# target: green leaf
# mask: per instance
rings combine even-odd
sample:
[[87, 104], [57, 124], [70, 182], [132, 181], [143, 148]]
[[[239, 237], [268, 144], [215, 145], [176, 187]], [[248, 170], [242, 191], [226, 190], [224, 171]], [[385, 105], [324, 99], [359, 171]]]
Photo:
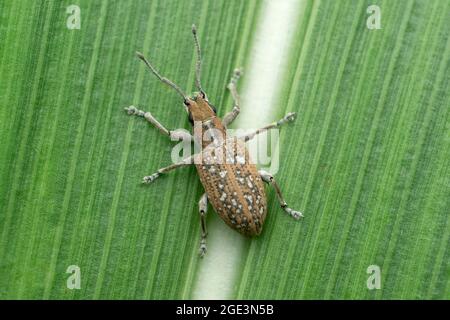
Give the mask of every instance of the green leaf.
[[[163, 74], [189, 92], [194, 84], [195, 51], [190, 30], [192, 23], [197, 25], [203, 53], [202, 83], [221, 116], [233, 106], [225, 87], [234, 68], [249, 65], [253, 37], [263, 20], [263, 1], [80, 1], [81, 29], [69, 30], [66, 25], [68, 3], [19, 1], [0, 2], [0, 140], [0, 299], [173, 299], [192, 298], [194, 288], [203, 278], [217, 271], [197, 257], [200, 230], [197, 204], [203, 190], [193, 167], [174, 171], [147, 187], [140, 184], [142, 177], [169, 163], [173, 143], [141, 119], [127, 116], [122, 108], [132, 104], [149, 111], [168, 128], [190, 127], [179, 96], [156, 80], [134, 54], [141, 50]], [[290, 207], [304, 211], [305, 219], [294, 222], [280, 209], [273, 191], [268, 188], [269, 214], [261, 237], [244, 240], [232, 281], [220, 274], [233, 293], [229, 298], [309, 299], [313, 298], [378, 299], [409, 298], [448, 299], [450, 287], [449, 267], [450, 113], [450, 45], [449, 38], [450, 4], [446, 0], [352, 1], [304, 1], [298, 14], [277, 103], [272, 110], [275, 121], [289, 111], [297, 111], [297, 121], [281, 129], [280, 168], [276, 178]], [[368, 30], [366, 8], [374, 3], [381, 7], [381, 30]], [[381, 290], [367, 289], [367, 268], [373, 264], [381, 268]], [[73, 291], [66, 286], [71, 264], [81, 267], [81, 288]], [[259, 117], [257, 106], [244, 105], [245, 113]], [[209, 242], [220, 241], [210, 229]], [[209, 221], [218, 221], [211, 209]]]

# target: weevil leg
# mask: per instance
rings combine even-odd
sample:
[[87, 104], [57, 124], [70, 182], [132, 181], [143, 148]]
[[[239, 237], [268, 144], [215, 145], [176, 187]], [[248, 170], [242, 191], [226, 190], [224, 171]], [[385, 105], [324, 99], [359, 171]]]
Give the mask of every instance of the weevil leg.
[[205, 192], [201, 197], [199, 201], [199, 210], [201, 226], [201, 239], [200, 243], [199, 252], [200, 257], [204, 257], [206, 253], [207, 249], [206, 243], [207, 231], [206, 222], [207, 208], [208, 202], [207, 195]]
[[155, 180], [162, 174], [163, 174], [178, 168], [190, 165], [193, 163], [194, 156], [191, 156], [177, 163], [175, 163], [166, 167], [161, 168], [154, 173], [150, 175], [143, 178], [143, 183], [146, 184], [152, 183]]
[[287, 114], [283, 117], [283, 118], [266, 126], [261, 128], [242, 136], [239, 136], [239, 139], [243, 139], [244, 141], [248, 141], [252, 139], [257, 135], [272, 129], [277, 128], [281, 126], [286, 123], [294, 121], [297, 113], [291, 112]]
[[145, 118], [145, 119], [159, 130], [162, 134], [167, 136], [171, 138], [171, 140], [176, 141], [180, 140], [189, 141], [193, 141], [192, 135], [187, 131], [183, 129], [169, 130], [162, 125], [150, 112], [147, 112], [137, 109], [134, 105], [124, 108], [129, 115], [134, 115]]
[[273, 186], [275, 190], [277, 197], [281, 207], [284, 211], [295, 219], [300, 219], [298, 218], [303, 217], [303, 214], [288, 207], [286, 202], [283, 197], [280, 189], [273, 176], [273, 175], [268, 172], [263, 170], [259, 170], [259, 173], [263, 181]]
[[232, 77], [227, 87], [230, 91], [232, 96], [234, 105], [232, 110], [224, 116], [223, 121], [222, 121], [225, 127], [232, 123], [240, 113], [240, 100], [239, 95], [237, 91], [237, 82], [241, 75], [242, 75], [242, 71], [239, 69], [235, 69]]

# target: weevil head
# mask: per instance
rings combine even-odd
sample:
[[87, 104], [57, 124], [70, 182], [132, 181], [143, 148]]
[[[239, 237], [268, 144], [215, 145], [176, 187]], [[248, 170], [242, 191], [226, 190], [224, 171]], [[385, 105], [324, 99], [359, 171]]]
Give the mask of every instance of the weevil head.
[[203, 122], [216, 116], [216, 108], [211, 104], [210, 104], [206, 95], [204, 92], [197, 92], [192, 95], [192, 98], [185, 99], [184, 104], [189, 117], [189, 120], [192, 125], [197, 121]]

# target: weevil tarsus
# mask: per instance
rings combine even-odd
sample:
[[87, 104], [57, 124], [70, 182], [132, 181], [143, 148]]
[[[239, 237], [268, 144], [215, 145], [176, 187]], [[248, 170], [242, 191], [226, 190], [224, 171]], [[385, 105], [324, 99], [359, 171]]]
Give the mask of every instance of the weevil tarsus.
[[125, 110], [130, 115], [134, 115], [145, 118], [148, 122], [155, 126], [161, 133], [167, 136], [170, 136], [170, 131], [163, 126], [150, 112], [147, 112], [137, 109], [134, 105], [125, 108]]
[[257, 135], [272, 129], [278, 128], [279, 127], [286, 123], [294, 121], [297, 113], [291, 112], [287, 114], [281, 119], [268, 125], [258, 129], [254, 131], [239, 137], [239, 139], [243, 139], [244, 141], [248, 141], [252, 139]]
[[202, 258], [206, 253], [207, 249], [206, 242], [207, 232], [206, 219], [208, 202], [207, 195], [205, 192], [201, 197], [199, 201], [199, 212], [200, 216], [201, 232], [201, 237], [199, 250], [199, 254]]
[[269, 173], [269, 172], [262, 170], [257, 171], [260, 175], [263, 181], [272, 186], [275, 190], [277, 197], [278, 200], [282, 209], [288, 214], [292, 217], [297, 220], [304, 216], [301, 212], [289, 208], [281, 192], [280, 188], [272, 174]]
[[233, 101], [233, 109], [228, 113], [224, 116], [223, 121], [222, 121], [225, 127], [226, 127], [232, 123], [240, 113], [240, 100], [239, 95], [237, 91], [237, 84], [238, 80], [242, 74], [242, 73], [241, 69], [235, 69], [232, 77], [227, 87], [230, 91]]

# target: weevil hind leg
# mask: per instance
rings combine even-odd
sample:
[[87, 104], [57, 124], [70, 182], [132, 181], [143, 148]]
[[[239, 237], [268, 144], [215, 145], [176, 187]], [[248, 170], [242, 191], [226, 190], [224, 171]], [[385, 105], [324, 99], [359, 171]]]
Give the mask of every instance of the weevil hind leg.
[[241, 139], [245, 141], [248, 141], [252, 139], [257, 135], [266, 131], [277, 128], [287, 123], [292, 122], [294, 121], [296, 117], [296, 113], [292, 112], [286, 114], [283, 118], [266, 126], [249, 133], [239, 137], [239, 139]]
[[132, 105], [123, 109], [130, 115], [134, 115], [140, 117], [142, 117], [150, 123], [160, 131], [164, 135], [169, 137], [173, 141], [183, 140], [186, 141], [193, 141], [192, 135], [187, 131], [183, 129], [169, 130], [162, 125], [150, 112], [146, 112], [135, 107]]
[[201, 228], [201, 238], [200, 242], [199, 253], [200, 257], [204, 257], [207, 251], [206, 240], [207, 234], [206, 219], [208, 202], [207, 195], [205, 192], [201, 197], [199, 201], [199, 209]]
[[194, 156], [191, 156], [179, 162], [159, 169], [154, 173], [150, 175], [143, 178], [143, 183], [145, 184], [149, 184], [151, 183], [163, 174], [178, 168], [190, 165], [193, 163]]
[[263, 170], [258, 171], [263, 181], [271, 185], [275, 190], [277, 197], [278, 200], [282, 209], [288, 214], [292, 217], [297, 220], [304, 216], [301, 212], [293, 210], [294, 209], [289, 208], [286, 202], [283, 197], [280, 189], [272, 174], [268, 172]]
[[226, 127], [232, 123], [240, 113], [240, 100], [239, 95], [237, 91], [237, 84], [238, 80], [242, 74], [242, 71], [239, 69], [235, 69], [232, 77], [227, 87], [230, 91], [231, 95], [232, 96], [234, 105], [232, 110], [224, 116], [223, 121], [224, 126]]

